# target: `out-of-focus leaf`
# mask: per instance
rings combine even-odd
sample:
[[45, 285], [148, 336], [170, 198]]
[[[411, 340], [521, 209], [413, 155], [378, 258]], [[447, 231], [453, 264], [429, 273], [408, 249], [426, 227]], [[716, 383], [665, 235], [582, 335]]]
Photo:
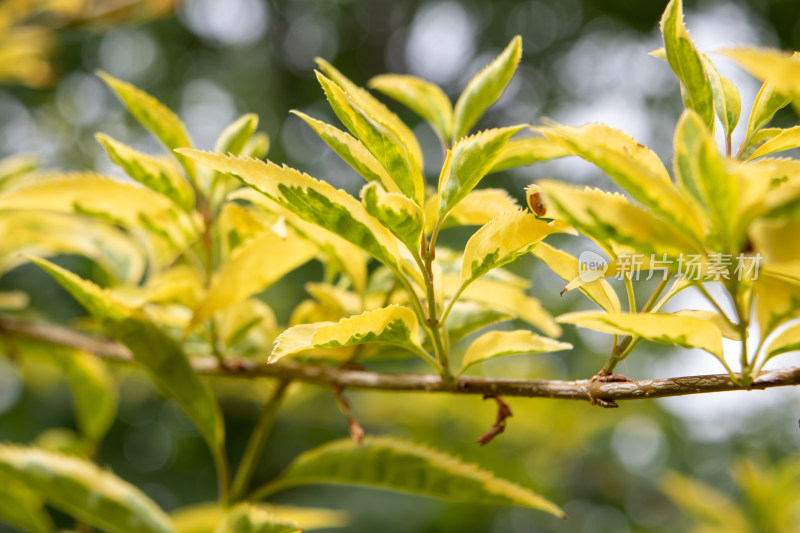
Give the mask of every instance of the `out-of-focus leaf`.
[[758, 279], [753, 282], [753, 286], [755, 298], [755, 309], [758, 322], [760, 335], [764, 338], [782, 324], [796, 317], [800, 306], [800, 282], [787, 277], [761, 271], [758, 275]]
[[280, 167], [270, 162], [230, 157], [201, 151], [187, 150], [184, 154], [218, 171], [230, 174], [303, 219], [336, 234], [359, 247], [395, 271], [399, 271], [399, 249], [396, 238], [366, 211], [363, 205], [345, 192], [288, 167]]
[[298, 524], [292, 521], [283, 519], [260, 507], [245, 503], [240, 503], [227, 511], [214, 533], [298, 533], [302, 531]]
[[[742, 48], [723, 49], [719, 52], [732, 59], [752, 75], [770, 86], [774, 92], [793, 99], [800, 97], [800, 55], [794, 55], [774, 49]], [[770, 98], [762, 113], [757, 114], [759, 123], [766, 121], [781, 107], [780, 100]]]
[[29, 533], [56, 533], [56, 528], [50, 516], [45, 509], [43, 500], [38, 494], [24, 485], [4, 476], [0, 485], [0, 520]]
[[242, 151], [254, 133], [258, 125], [259, 120], [257, 115], [250, 113], [240, 117], [226, 127], [218, 138], [215, 144], [214, 151], [225, 154], [242, 155]]
[[[582, 268], [578, 259], [566, 252], [555, 248], [545, 243], [541, 243], [531, 250], [532, 254], [541, 260], [555, 273], [564, 280], [569, 282], [579, 277]], [[605, 310], [611, 312], [617, 312], [621, 310], [619, 299], [616, 293], [609, 283], [602, 278], [592, 282], [580, 285], [578, 289]]]
[[338, 86], [373, 118], [387, 125], [399, 134], [400, 138], [406, 143], [415, 167], [420, 170], [423, 168], [423, 154], [419, 144], [411, 129], [395, 114], [367, 91], [355, 84], [335, 68], [323, 59], [317, 58], [316, 62], [326, 77], [335, 82]]
[[513, 331], [490, 331], [480, 336], [469, 346], [463, 358], [460, 372], [463, 373], [466, 369], [475, 364], [493, 358], [508, 355], [549, 352], [571, 349], [571, 344], [540, 336], [525, 330], [517, 330]]
[[369, 87], [378, 91], [401, 103], [412, 110], [431, 125], [445, 144], [449, 146], [452, 134], [453, 112], [452, 105], [449, 99], [439, 86], [427, 81], [410, 75], [385, 74], [372, 78], [368, 83]]
[[791, 99], [774, 91], [774, 87], [769, 83], [763, 83], [755, 99], [748, 121], [747, 130], [745, 136], [744, 146], [750, 145], [753, 141], [754, 135], [767, 126], [774, 116], [776, 112], [790, 103]]
[[720, 74], [717, 68], [705, 54], [700, 54], [705, 68], [712, 91], [716, 113], [722, 123], [726, 138], [729, 139], [739, 120], [741, 113], [741, 98], [738, 90], [732, 82]]
[[466, 245], [463, 257], [461, 271], [461, 284], [466, 284], [486, 273], [490, 270], [511, 262], [528, 251], [548, 235], [560, 232], [559, 228], [551, 224], [546, 223], [527, 211], [515, 210], [498, 216], [478, 230], [469, 240]]
[[316, 246], [306, 240], [295, 235], [283, 239], [272, 231], [267, 229], [238, 249], [232, 258], [215, 277], [205, 297], [194, 310], [194, 315], [187, 331], [206, 321], [216, 312], [263, 290], [286, 274], [313, 258], [317, 252]]
[[764, 142], [753, 152], [747, 157], [748, 161], [754, 159], [782, 151], [800, 147], [800, 126], [796, 126], [784, 130]]
[[83, 522], [113, 533], [169, 533], [173, 531], [169, 518], [154, 502], [132, 485], [88, 461], [32, 448], [3, 444], [0, 448], [0, 472], [33, 491], [51, 505]]
[[664, 39], [667, 60], [671, 68], [680, 81], [684, 89], [684, 99], [687, 109], [692, 109], [699, 115], [707, 128], [713, 132], [715, 114], [713, 90], [703, 60], [702, 55], [696, 48], [683, 23], [682, 0], [671, 0], [664, 12], [661, 22], [661, 29]]
[[554, 142], [560, 143], [565, 149], [600, 168], [614, 181], [644, 205], [652, 209], [654, 213], [682, 228], [691, 235], [698, 235], [702, 233], [702, 226], [692, 208], [674, 186], [668, 172], [656, 154], [648, 148], [636, 142], [633, 138], [618, 130], [603, 124], [587, 124], [581, 127], [561, 126], [540, 127], [532, 128]]
[[521, 486], [495, 476], [491, 473], [453, 457], [426, 447], [388, 437], [366, 437], [362, 444], [356, 444], [349, 439], [332, 442], [302, 454], [286, 469], [282, 475], [260, 492], [272, 493], [293, 486], [324, 483], [363, 485], [432, 497], [458, 502], [494, 505], [512, 505], [530, 507], [564, 518], [564, 513], [558, 506]]
[[510, 126], [512, 127], [490, 129], [459, 140], [448, 154], [443, 166], [439, 180], [439, 205], [438, 209], [439, 220], [443, 221], [456, 205], [468, 195], [488, 172], [511, 137], [524, 126]]
[[381, 164], [403, 194], [421, 206], [424, 199], [424, 179], [410, 152], [407, 142], [396, 129], [372, 116], [356, 100], [333, 81], [318, 73], [317, 77], [333, 110], [345, 126], [367, 149]]
[[368, 213], [374, 217], [394, 234], [408, 249], [411, 254], [418, 254], [420, 242], [423, 232], [423, 213], [419, 206], [407, 197], [402, 194], [387, 192], [377, 183], [370, 183], [362, 189], [361, 194], [362, 201]]
[[494, 323], [511, 319], [513, 316], [507, 313], [500, 311], [472, 302], [456, 302], [448, 316], [446, 322], [447, 330], [451, 344], [459, 340], [468, 334], [476, 330]]
[[796, 323], [791, 325], [779, 334], [770, 342], [765, 351], [767, 360], [784, 353], [800, 350], [800, 323]]
[[730, 531], [747, 532], [752, 531], [747, 518], [738, 504], [727, 495], [711, 486], [678, 473], [670, 471], [665, 473], [659, 483], [661, 490], [683, 511], [697, 519], [703, 525], [704, 529], [697, 529], [698, 533], [702, 531]]
[[734, 328], [722, 315], [715, 311], [683, 309], [675, 312], [674, 315], [692, 317], [707, 321], [715, 325], [720, 331], [723, 337], [733, 340], [742, 341], [740, 331]]
[[415, 314], [408, 308], [397, 305], [391, 306], [367, 312], [341, 320], [337, 323], [327, 322], [300, 325], [289, 328], [278, 337], [269, 360], [273, 363], [286, 356], [306, 350], [325, 348], [333, 348], [371, 342], [376, 342], [396, 345], [419, 351], [419, 325]]
[[692, 316], [683, 316], [667, 313], [644, 313], [640, 314], [608, 313], [589, 311], [568, 313], [556, 318], [560, 323], [568, 323], [595, 330], [620, 335], [631, 335], [662, 344], [680, 346], [686, 348], [700, 348], [723, 360], [721, 334], [719, 328], [710, 321]]
[[186, 211], [191, 212], [195, 204], [194, 192], [190, 184], [185, 180], [176, 164], [170, 159], [156, 159], [119, 142], [104, 134], [98, 133], [95, 138], [106, 150], [111, 160], [122, 168], [132, 179], [153, 190], [164, 195]]
[[208, 443], [216, 460], [220, 462], [224, 451], [224, 426], [219, 405], [209, 387], [200, 380], [179, 344], [165, 332], [150, 321], [142, 312], [128, 308], [114, 301], [108, 293], [96, 285], [48, 261], [32, 258], [34, 262], [46, 271], [92, 314], [101, 324], [106, 332], [130, 349], [136, 361], [142, 365], [162, 393], [176, 401], [194, 422]]
[[[194, 146], [184, 125], [176, 115], [159, 101], [150, 95], [130, 84], [115, 78], [107, 73], [99, 71], [98, 74], [114, 92], [135, 118], [170, 150]], [[197, 177], [194, 163], [180, 156], [176, 156], [191, 179], [195, 181]]]
[[[455, 206], [442, 224], [443, 228], [462, 225], [483, 225], [505, 212], [517, 210], [519, 206], [515, 199], [510, 196], [506, 190], [502, 189], [485, 188], [471, 191]], [[438, 196], [433, 196], [426, 201], [425, 208], [425, 216], [426, 232], [431, 232], [437, 220], [439, 200]]]
[[527, 166], [536, 163], [573, 155], [571, 151], [565, 148], [562, 144], [543, 137], [526, 137], [522, 138], [509, 140], [488, 173], [493, 173], [522, 166]]
[[457, 141], [466, 135], [469, 131], [478, 121], [487, 109], [499, 99], [515, 72], [522, 55], [522, 40], [520, 36], [515, 36], [506, 48], [490, 63], [472, 78], [458, 99], [454, 109], [453, 140]]
[[[252, 506], [272, 515], [298, 523], [304, 531], [347, 526], [349, 522], [347, 512], [326, 509], [270, 504], [252, 504]], [[225, 510], [216, 501], [180, 508], [172, 512], [171, 516], [176, 533], [213, 533], [222, 520], [225, 514]]]

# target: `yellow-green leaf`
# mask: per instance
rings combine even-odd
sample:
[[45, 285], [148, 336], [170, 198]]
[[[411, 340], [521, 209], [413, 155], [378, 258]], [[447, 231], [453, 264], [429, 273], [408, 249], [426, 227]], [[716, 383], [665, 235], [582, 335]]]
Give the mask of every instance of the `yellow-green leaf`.
[[767, 360], [784, 353], [800, 350], [800, 323], [794, 323], [779, 334], [769, 343], [765, 351]]
[[454, 111], [453, 140], [458, 140], [465, 136], [478, 121], [487, 109], [499, 99], [513, 76], [522, 55], [522, 41], [520, 36], [515, 36], [509, 44], [496, 58], [473, 77], [464, 90], [456, 103]]
[[[564, 280], [569, 282], [577, 278], [582, 271], [580, 261], [569, 253], [555, 248], [545, 243], [541, 243], [532, 249], [531, 253], [541, 260], [555, 273]], [[617, 312], [621, 310], [619, 299], [615, 291], [605, 279], [600, 279], [582, 285], [577, 288], [604, 310], [611, 312]]]
[[564, 157], [572, 155], [572, 152], [559, 143], [543, 137], [526, 137], [509, 140], [488, 173], [494, 173], [513, 168]]
[[474, 302], [460, 301], [454, 304], [446, 320], [447, 331], [452, 344], [464, 337], [471, 332], [494, 323], [512, 319], [513, 315]]
[[254, 133], [258, 125], [259, 120], [257, 115], [250, 113], [240, 117], [226, 127], [218, 138], [215, 144], [214, 151], [220, 153], [236, 155], [243, 155], [242, 151]]
[[668, 172], [656, 154], [623, 132], [603, 124], [587, 124], [580, 127], [561, 126], [539, 127], [533, 129], [604, 171], [608, 176], [637, 200], [654, 211], [654, 213], [677, 225], [690, 235], [698, 235], [702, 233], [702, 227], [691, 207], [674, 186]]
[[[534, 326], [550, 337], [559, 337], [562, 331], [560, 326], [556, 323], [550, 314], [537, 299], [527, 295], [524, 289], [509, 283], [491, 280], [484, 277], [473, 281], [460, 295], [460, 300], [474, 302], [507, 314], [524, 321]], [[444, 282], [445, 291], [449, 298], [461, 287], [460, 281], [457, 277], [446, 276]]]
[[[442, 228], [463, 225], [484, 225], [497, 216], [509, 211], [516, 211], [520, 206], [512, 196], [504, 189], [485, 188], [469, 192], [452, 210], [442, 225]], [[439, 200], [438, 196], [433, 196], [426, 201], [425, 208], [425, 216], [426, 232], [431, 232], [437, 220]]]
[[300, 325], [288, 329], [278, 337], [269, 361], [274, 362], [284, 357], [304, 350], [341, 347], [370, 342], [377, 342], [397, 345], [419, 351], [419, 326], [415, 314], [408, 308], [395, 305], [367, 312], [341, 320], [337, 323], [326, 322]]
[[587, 235], [600, 242], [614, 241], [647, 255], [654, 253], [659, 257], [665, 252], [671, 257], [677, 257], [681, 254], [701, 252], [702, 248], [687, 237], [679, 228], [654, 216], [649, 212], [633, 204], [623, 195], [590, 188], [580, 188], [551, 180], [546, 180], [539, 183], [545, 194], [544, 200], [549, 217], [553, 216], [561, 218]]
[[511, 262], [528, 251], [548, 235], [560, 232], [560, 228], [539, 219], [534, 215], [522, 210], [515, 210], [500, 215], [479, 229], [467, 242], [464, 253], [461, 270], [461, 281], [463, 285], [481, 276], [490, 270]]
[[672, 70], [681, 82], [684, 89], [684, 99], [687, 109], [692, 109], [699, 115], [708, 129], [713, 132], [715, 115], [713, 91], [701, 54], [696, 48], [683, 23], [682, 0], [671, 0], [664, 12], [661, 22], [661, 29], [664, 39], [667, 60]]
[[[770, 86], [774, 92], [794, 99], [800, 96], [800, 55], [793, 55], [789, 53], [773, 49], [742, 48], [720, 50], [720, 53], [731, 58], [752, 75]], [[759, 114], [759, 122], [767, 120], [781, 107], [774, 108], [780, 101], [776, 100], [774, 106], [771, 102], [767, 107], [767, 111], [763, 115]]]
[[122, 168], [132, 179], [153, 190], [164, 195], [186, 211], [192, 211], [195, 201], [193, 188], [182, 176], [179, 169], [171, 159], [157, 159], [136, 150], [102, 133], [97, 133], [96, 138], [106, 150], [111, 160]]
[[662, 344], [679, 346], [687, 348], [700, 348], [723, 360], [721, 331], [712, 323], [703, 319], [691, 316], [682, 316], [666, 313], [644, 313], [640, 314], [610, 313], [588, 311], [568, 313], [557, 318], [560, 323], [568, 323], [595, 330], [618, 335], [631, 335]]
[[702, 59], [712, 91], [716, 113], [722, 123], [726, 138], [729, 139], [739, 120], [741, 113], [741, 98], [738, 90], [732, 82], [720, 74], [717, 68], [705, 54], [701, 54]]
[[231, 259], [214, 278], [206, 296], [195, 309], [188, 331], [209, 319], [214, 313], [263, 290], [288, 273], [314, 257], [318, 251], [315, 245], [296, 235], [291, 235], [286, 238], [281, 238], [271, 230], [267, 229], [238, 249]]
[[184, 154], [218, 171], [229, 173], [247, 185], [266, 196], [304, 220], [330, 231], [362, 249], [398, 273], [400, 268], [398, 263], [399, 249], [396, 238], [366, 211], [363, 205], [347, 193], [289, 167], [280, 167], [271, 162], [231, 157], [188, 149]]
[[717, 531], [736, 531], [743, 532], [752, 531], [750, 521], [742, 510], [742, 506], [721, 490], [673, 471], [666, 471], [659, 482], [660, 488], [673, 502], [680, 509], [700, 522], [703, 526], [695, 530], [699, 533]]
[[737, 177], [728, 174], [723, 167], [723, 162], [711, 133], [705, 126], [701, 118], [691, 110], [685, 110], [676, 127], [674, 145], [675, 172], [681, 188], [706, 212], [714, 227], [715, 231], [710, 232], [709, 238], [718, 240], [721, 244], [721, 249], [729, 253], [738, 253], [745, 235], [738, 230], [736, 217], [731, 215], [739, 211], [739, 183]]
[[449, 146], [452, 134], [453, 113], [452, 104], [447, 96], [440, 87], [428, 81], [409, 75], [386, 74], [372, 78], [368, 83], [369, 88], [376, 90], [405, 105], [430, 124], [445, 144]]
[[421, 205], [424, 199], [424, 179], [410, 152], [407, 142], [395, 128], [371, 115], [355, 100], [333, 81], [318, 73], [317, 77], [333, 110], [345, 126], [367, 149], [384, 168], [403, 194]]
[[298, 457], [277, 479], [259, 492], [269, 494], [294, 486], [325, 483], [361, 485], [444, 499], [456, 502], [495, 505], [510, 505], [530, 507], [564, 518], [564, 513], [558, 506], [522, 486], [497, 477], [491, 473], [459, 459], [420, 445], [387, 437], [366, 437], [360, 445], [349, 439], [332, 442], [306, 452]]
[[103, 289], [48, 261], [32, 258], [33, 262], [40, 266], [61, 285], [99, 321], [107, 333], [130, 349], [136, 361], [142, 365], [158, 388], [167, 396], [175, 400], [193, 421], [209, 444], [216, 461], [221, 461], [224, 453], [224, 426], [219, 405], [211, 390], [197, 375], [180, 345], [164, 331], [151, 322], [142, 312], [128, 308], [118, 303]]
[[760, 271], [757, 279], [753, 281], [753, 286], [755, 298], [755, 309], [758, 322], [760, 335], [764, 338], [782, 324], [797, 317], [800, 306], [800, 283], [796, 280], [769, 272]]
[[298, 533], [302, 531], [298, 524], [292, 521], [283, 519], [272, 513], [260, 507], [247, 503], [240, 503], [227, 511], [214, 533]]
[[746, 159], [751, 160], [778, 152], [792, 149], [800, 147], [800, 126], [795, 126], [784, 130], [764, 142], [753, 152]]
[[88, 524], [113, 533], [170, 533], [174, 531], [168, 516], [150, 499], [135, 487], [111, 473], [88, 461], [41, 450], [6, 444], [1, 444], [0, 449], [0, 473], [23, 485], [41, 497], [50, 505]]
[[[349, 524], [347, 512], [325, 509], [272, 504], [251, 504], [268, 513], [298, 523], [304, 531], [328, 528], [343, 527]], [[176, 533], [214, 533], [216, 528], [222, 521], [225, 515], [225, 509], [216, 502], [210, 502], [180, 508], [172, 512], [171, 516]]]
[[516, 330], [514, 331], [491, 331], [480, 336], [471, 344], [465, 353], [462, 363], [460, 373], [463, 373], [466, 369], [474, 364], [493, 358], [508, 355], [549, 352], [571, 349], [571, 344], [540, 336], [526, 330]]
[[453, 208], [471, 192], [488, 172], [511, 137], [524, 127], [520, 125], [503, 128], [490, 129], [459, 140], [448, 154], [442, 169], [438, 184], [439, 201], [438, 212], [441, 223]]
[[362, 201], [368, 213], [374, 217], [404, 244], [411, 254], [418, 254], [423, 231], [423, 214], [419, 206], [407, 197], [402, 194], [387, 192], [377, 183], [370, 183], [362, 189], [361, 194]]
[[29, 533], [56, 533], [56, 528], [49, 514], [45, 509], [41, 497], [24, 485], [4, 477], [0, 486], [0, 520]]
[[[178, 148], [194, 146], [183, 123], [173, 112], [152, 96], [130, 84], [115, 78], [107, 73], [98, 70], [98, 74], [114, 92], [129, 111], [142, 125], [152, 133], [170, 150]], [[192, 162], [178, 155], [178, 159], [192, 180], [196, 180], [196, 170]]]
[[747, 129], [743, 145], [746, 146], [752, 143], [754, 135], [763, 129], [772, 119], [777, 111], [781, 109], [790, 103], [791, 99], [774, 91], [773, 85], [769, 83], [763, 83], [755, 99], [748, 121]]
[[412, 159], [416, 168], [420, 170], [423, 168], [423, 153], [415, 136], [411, 130], [401, 119], [367, 91], [355, 84], [334, 67], [321, 58], [317, 58], [315, 61], [327, 78], [333, 80], [349, 96], [372, 117], [392, 128], [407, 145]]
[[368, 182], [377, 181], [381, 183], [388, 192], [402, 193], [400, 189], [393, 179], [381, 164], [359, 140], [331, 125], [313, 118], [298, 111], [290, 111], [302, 119], [347, 163]]
[[674, 315], [691, 317], [710, 322], [716, 326], [720, 331], [723, 337], [733, 340], [741, 341], [741, 332], [737, 329], [724, 317], [716, 311], [683, 309], [675, 312]]

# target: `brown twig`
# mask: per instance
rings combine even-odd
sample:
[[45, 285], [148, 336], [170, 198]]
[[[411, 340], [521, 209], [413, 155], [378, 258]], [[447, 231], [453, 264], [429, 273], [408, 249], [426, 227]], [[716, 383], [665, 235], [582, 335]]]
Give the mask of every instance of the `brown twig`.
[[514, 415], [509, 405], [499, 396], [491, 396], [485, 395], [483, 400], [492, 398], [496, 401], [498, 408], [497, 416], [495, 424], [487, 431], [478, 438], [477, 442], [482, 445], [487, 444], [500, 434], [504, 432], [506, 425], [506, 419]]
[[[231, 368], [220, 368], [215, 358], [193, 358], [192, 363], [199, 374], [240, 379], [270, 378], [295, 380], [330, 387], [378, 391], [435, 392], [457, 394], [476, 394], [494, 396], [569, 399], [599, 403], [604, 402], [658, 398], [739, 390], [745, 390], [732, 381], [728, 374], [707, 375], [621, 382], [605, 382], [598, 380], [521, 380], [498, 378], [460, 377], [455, 387], [444, 382], [440, 376], [431, 374], [394, 374], [307, 365], [281, 361], [277, 364], [267, 364], [264, 357], [256, 360], [242, 360], [240, 364]], [[13, 334], [26, 336], [49, 342], [72, 346], [110, 360], [129, 363], [134, 361], [127, 348], [113, 341], [100, 339], [58, 326], [11, 321], [4, 318], [0, 320], [0, 329]], [[800, 368], [794, 367], [762, 372], [747, 390], [800, 385]]]

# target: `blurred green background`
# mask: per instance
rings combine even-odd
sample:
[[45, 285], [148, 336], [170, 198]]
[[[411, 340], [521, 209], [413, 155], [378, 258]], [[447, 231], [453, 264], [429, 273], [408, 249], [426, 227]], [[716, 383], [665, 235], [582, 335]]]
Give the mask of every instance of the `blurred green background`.
[[[155, 95], [183, 117], [198, 147], [208, 149], [224, 126], [242, 113], [255, 112], [272, 141], [270, 156], [355, 193], [362, 182], [289, 109], [334, 121], [313, 75], [314, 57], [322, 56], [359, 84], [384, 72], [412, 73], [439, 83], [452, 96], [516, 34], [523, 35], [524, 59], [508, 91], [481, 123], [486, 126], [552, 119], [573, 125], [602, 120], [631, 134], [669, 161], [672, 130], [682, 108], [677, 81], [664, 64], [646, 53], [661, 45], [657, 22], [666, 3], [627, 0], [495, 1], [285, 0], [188, 0], [170, 14], [171, 2], [74, 2], [75, 12], [42, 11], [14, 20], [28, 2], [1, 2], [0, 53], [21, 38], [12, 34], [14, 26], [34, 25], [49, 32], [40, 41], [49, 50], [34, 74], [7, 75], [0, 87], [0, 156], [32, 152], [48, 167], [119, 174], [92, 135], [99, 130], [146, 152], [162, 149], [127, 113], [93, 73], [100, 68]], [[756, 532], [800, 530], [800, 480], [792, 473], [798, 471], [800, 396], [796, 390], [774, 390], [625, 403], [619, 410], [604, 410], [577, 402], [510, 399], [514, 415], [505, 434], [483, 448], [474, 441], [494, 422], [494, 404], [480, 398], [347, 392], [357, 418], [370, 434], [389, 433], [435, 445], [537, 490], [564, 507], [571, 519], [565, 523], [530, 510], [457, 505], [402, 495], [345, 487], [303, 488], [278, 494], [275, 501], [349, 510], [354, 521], [347, 531], [418, 532], [557, 532], [607, 533], [688, 531], [705, 523], [709, 531], [730, 531], [724, 516], [742, 512]], [[176, 406], [158, 396], [142, 375], [128, 369], [116, 369], [121, 388], [120, 414], [99, 455], [99, 462], [137, 485], [167, 509], [215, 498], [216, 487], [211, 459], [199, 435]], [[794, 0], [753, 0], [749, 2], [685, 2], [686, 22], [699, 47], [707, 53], [733, 43], [800, 49], [800, 5]], [[75, 428], [69, 390], [57, 374], [43, 367], [19, 368], [0, 358], [0, 440], [18, 442], [62, 438], [47, 428]], [[298, 386], [282, 411], [255, 479], [265, 481], [302, 451], [348, 432], [328, 390]], [[568, 329], [564, 339], [577, 346], [573, 353], [513, 358], [484, 365], [482, 373], [494, 376], [569, 379], [589, 377], [603, 365], [611, 337]], [[223, 398], [232, 459], [240, 457], [261, 400], [270, 392], [270, 382], [234, 383], [221, 379], [213, 383]], [[646, 346], [617, 369], [634, 379], [722, 371], [707, 354]], [[505, 187], [519, 199], [524, 185], [545, 176], [612, 187], [598, 171], [572, 158], [488, 177], [486, 185]], [[31, 288], [34, 306], [47, 317], [64, 322], [81, 315], [81, 309], [31, 268], [21, 267], [0, 278], [0, 289]], [[588, 306], [579, 294], [558, 295], [563, 284], [528, 256], [511, 267], [514, 272], [534, 279], [534, 293], [556, 314]], [[319, 265], [309, 265], [263, 295], [285, 321], [293, 304], [304, 297], [303, 283], [320, 279]], [[428, 178], [435, 181], [442, 158], [433, 132], [409, 113], [392, 105], [414, 128], [426, 151]], [[740, 87], [745, 117], [759, 84], [713, 53], [720, 70]], [[666, 473], [674, 470], [691, 476], [727, 496], [727, 501], [681, 485]], [[93, 266], [66, 256], [61, 262], [89, 276]], [[775, 120], [789, 124], [797, 118], [787, 110]], [[446, 238], [455, 245], [467, 238], [457, 233]], [[666, 482], [673, 489], [672, 499], [661, 490]], [[776, 364], [795, 364], [790, 355]], [[689, 294], [679, 304], [696, 304]], [[577, 249], [567, 238], [559, 244]]]

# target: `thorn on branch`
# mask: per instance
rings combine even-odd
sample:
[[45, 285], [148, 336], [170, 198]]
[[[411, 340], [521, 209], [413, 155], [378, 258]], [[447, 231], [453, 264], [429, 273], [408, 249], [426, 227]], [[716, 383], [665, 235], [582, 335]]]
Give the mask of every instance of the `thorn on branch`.
[[357, 444], [361, 444], [365, 435], [365, 432], [353, 415], [348, 401], [343, 396], [343, 388], [340, 386], [334, 386], [333, 390], [336, 403], [340, 411], [345, 417], [348, 423], [348, 429], [352, 440]]
[[484, 445], [492, 441], [493, 439], [504, 431], [506, 426], [506, 419], [514, 415], [510, 407], [501, 397], [497, 396], [484, 395], [484, 400], [487, 399], [492, 398], [497, 402], [498, 408], [497, 416], [495, 424], [490, 429], [480, 436], [477, 442], [482, 445]]

